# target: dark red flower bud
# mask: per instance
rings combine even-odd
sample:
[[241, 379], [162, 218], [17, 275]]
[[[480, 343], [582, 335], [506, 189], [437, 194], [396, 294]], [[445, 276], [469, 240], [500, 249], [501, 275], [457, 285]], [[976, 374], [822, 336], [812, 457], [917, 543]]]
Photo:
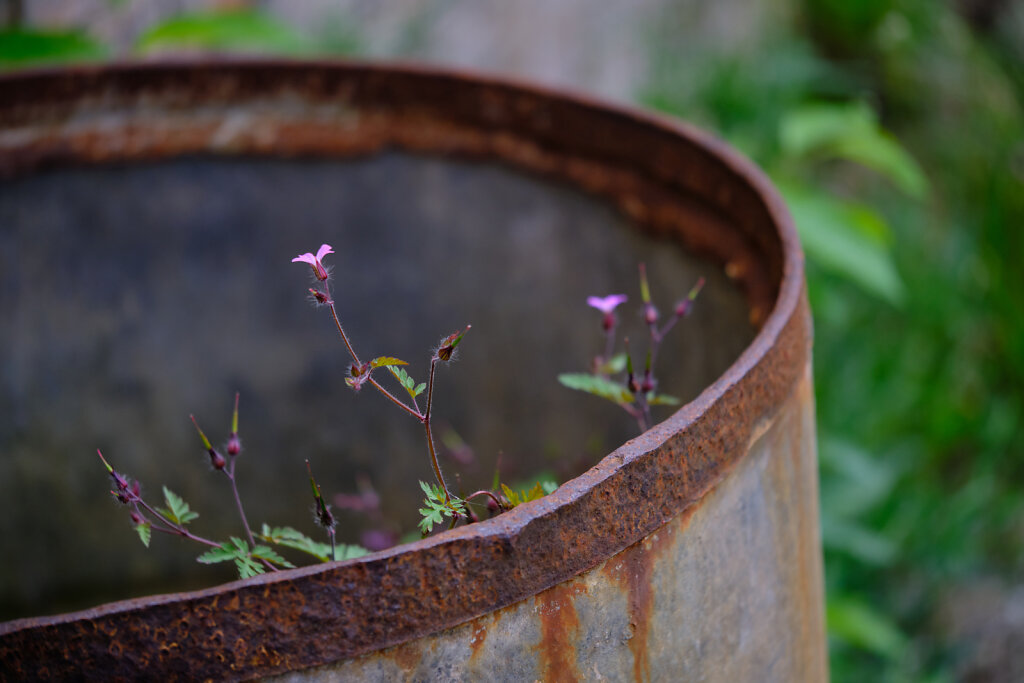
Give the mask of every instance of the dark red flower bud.
[[644, 373], [645, 374], [642, 382], [640, 388], [642, 392], [646, 394], [654, 390], [655, 383], [649, 371]]
[[497, 501], [490, 497], [487, 497], [487, 508], [492, 514], [498, 511], [500, 507]]
[[436, 353], [436, 358], [442, 361], [446, 362], [450, 361], [452, 355], [464, 336], [469, 330], [472, 327], [468, 324], [464, 330], [451, 334], [442, 341]]
[[134, 525], [138, 525], [143, 523], [144, 521], [143, 517], [136, 511], [131, 511], [131, 519]]
[[[326, 304], [330, 302], [326, 294], [323, 292], [314, 288], [309, 289], [310, 294], [315, 301], [319, 304]], [[321, 278], [317, 275], [318, 279], [325, 279], [327, 277]]]
[[659, 313], [656, 307], [650, 303], [646, 303], [644, 307], [644, 315], [645, 323], [649, 325], [655, 324], [659, 317]]
[[139, 481], [135, 480], [132, 485], [132, 491], [133, 495], [137, 498], [141, 498], [141, 487]]
[[614, 328], [616, 324], [616, 320], [614, 314], [611, 312], [605, 312], [603, 318], [602, 323], [602, 327], [605, 332], [607, 332]]
[[211, 448], [208, 452], [210, 456], [212, 467], [217, 470], [223, 470], [226, 465], [226, 460], [219, 452]]
[[689, 312], [692, 304], [691, 300], [687, 299], [683, 299], [677, 303], [674, 311], [676, 316], [681, 318], [686, 316]]
[[236, 433], [232, 433], [229, 437], [226, 449], [229, 456], [235, 457], [240, 453], [241, 449], [240, 439]]

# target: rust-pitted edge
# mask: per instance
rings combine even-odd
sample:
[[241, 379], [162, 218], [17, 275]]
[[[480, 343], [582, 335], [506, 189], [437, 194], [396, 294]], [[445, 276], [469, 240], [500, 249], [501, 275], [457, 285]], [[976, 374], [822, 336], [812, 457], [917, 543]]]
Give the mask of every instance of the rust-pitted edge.
[[[416, 98], [434, 98], [425, 118], [441, 119], [450, 108], [454, 129], [433, 128], [433, 137], [388, 138], [372, 149], [393, 145], [424, 152], [485, 156], [564, 178], [624, 204], [623, 185], [632, 199], [652, 187], [659, 192], [707, 192], [707, 202], [737, 221], [768, 262], [781, 247], [781, 264], [764, 266], [774, 277], [775, 304], [754, 341], [720, 379], [663, 423], [627, 443], [551, 495], [486, 522], [348, 562], [265, 575], [201, 591], [128, 600], [55, 617], [19, 620], [0, 624], [0, 671], [5, 677], [127, 679], [160, 674], [161, 679], [241, 679], [319, 665], [393, 645], [455, 625], [537, 593], [594, 566], [637, 541], [692, 506], [732, 468], [798, 382], [809, 356], [810, 324], [803, 288], [803, 260], [790, 216], [762, 173], [723, 144], [680, 123], [530, 86], [410, 67], [242, 62], [213, 64], [126, 65], [0, 78], [0, 129], [16, 124], [21, 114], [87, 96], [75, 73], [91, 85], [112, 81], [158, 92], [162, 84], [184, 77], [185, 108], [218, 96], [217, 78], [233, 78], [258, 91], [288, 77], [330, 81], [333, 96], [345, 97], [337, 84], [383, 89], [388, 97], [407, 97], [402, 106], [415, 106]], [[41, 154], [18, 158], [18, 150], [0, 150], [0, 168], [33, 167], [41, 160], [91, 160], [59, 139], [21, 152]], [[488, 96], [500, 102], [541, 103], [556, 126], [533, 115], [501, 123], [473, 113]], [[591, 141], [583, 131], [557, 126], [559, 120], [591, 122], [590, 133], [607, 126], [632, 132], [631, 140]], [[586, 178], [619, 169], [626, 171], [613, 187], [593, 187]], [[445, 147], [445, 134], [468, 130], [471, 137], [452, 136], [452, 150]], [[243, 152], [274, 153], [250, 140]], [[186, 144], [168, 150], [164, 157], [192, 150]], [[693, 173], [703, 162], [712, 181]], [[129, 148], [119, 158], [137, 158]], [[161, 155], [145, 148], [140, 154]]]

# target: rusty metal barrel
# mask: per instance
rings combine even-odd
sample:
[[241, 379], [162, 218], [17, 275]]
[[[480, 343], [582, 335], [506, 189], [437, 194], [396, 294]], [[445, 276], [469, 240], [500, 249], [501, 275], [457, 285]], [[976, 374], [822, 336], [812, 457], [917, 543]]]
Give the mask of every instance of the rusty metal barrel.
[[[26, 227], [6, 246], [11, 266], [29, 261], [27, 242], [52, 224], [119, 214], [88, 203], [114, 187], [125, 194], [119, 205], [158, 206], [169, 195], [186, 208], [212, 186], [224, 212], [247, 201], [258, 207], [245, 220], [277, 216], [262, 232], [222, 234], [205, 222], [180, 246], [173, 230], [149, 248], [133, 242], [149, 225], [125, 232], [136, 265], [174, 250], [222, 249], [224, 270], [241, 243], [292, 250], [286, 239], [306, 222], [301, 212], [352, 179], [344, 169], [353, 164], [377, 180], [355, 194], [392, 212], [409, 203], [401, 185], [413, 175], [425, 190], [401, 221], [420, 214], [431, 228], [404, 227], [392, 243], [434, 262], [433, 315], [452, 315], [446, 295], [457, 289], [485, 298], [473, 314], [509, 321], [507, 387], [484, 385], [461, 411], [522, 436], [531, 467], [542, 467], [543, 431], [579, 442], [587, 432], [571, 425], [605, 423], [611, 406], [591, 406], [589, 397], [536, 398], [535, 368], [556, 372], [564, 342], [582, 339], [567, 308], [590, 286], [626, 287], [618, 281], [581, 277], [576, 256], [602, 244], [612, 255], [586, 257], [630, 272], [638, 254], [681, 283], [705, 268], [714, 305], [698, 315], [687, 340], [662, 351], [666, 374], [691, 377], [683, 406], [634, 439], [612, 430], [607, 450], [551, 494], [490, 519], [349, 561], [299, 568], [202, 589], [130, 599], [48, 617], [22, 618], [0, 624], [0, 673], [4, 679], [175, 680], [464, 680], [807, 681], [827, 679], [809, 320], [802, 255], [791, 218], [764, 174], [726, 145], [681, 122], [526, 84], [411, 66], [308, 62], [225, 61], [110, 65], [5, 75], [0, 82], [0, 216]], [[534, 189], [582, 212], [552, 230], [562, 247], [546, 246], [533, 213], [501, 226], [502, 216], [532, 210]], [[377, 271], [358, 270], [372, 256], [354, 232], [336, 273], [356, 289]], [[509, 268], [500, 284], [456, 275], [463, 264], [480, 259]], [[222, 170], [253, 165], [268, 178], [231, 196]], [[75, 253], [51, 263], [50, 276], [70, 268], [107, 233], [79, 236]], [[281, 278], [273, 266], [258, 260], [248, 287]], [[462, 211], [492, 211], [499, 212], [449, 234]], [[253, 364], [283, 373], [276, 346]], [[45, 203], [69, 185], [79, 188], [72, 202]], [[44, 267], [63, 238], [36, 247]], [[117, 350], [105, 371], [130, 363], [129, 351]], [[196, 185], [161, 184], [166, 168]], [[467, 337], [465, 364], [486, 360]], [[558, 283], [568, 270], [584, 281], [578, 290]], [[167, 211], [138, 209], [155, 227]], [[309, 194], [309, 169], [328, 178]], [[441, 202], [440, 178], [460, 190]], [[473, 183], [504, 188], [499, 202]], [[316, 393], [320, 366], [302, 391]], [[122, 328], [89, 324], [114, 338]], [[130, 312], [139, 308], [130, 296], [118, 305]], [[187, 304], [194, 313], [204, 301], [200, 293]], [[389, 429], [366, 419], [382, 439]], [[188, 374], [168, 360], [169, 375]], [[286, 211], [262, 203], [290, 201]]]

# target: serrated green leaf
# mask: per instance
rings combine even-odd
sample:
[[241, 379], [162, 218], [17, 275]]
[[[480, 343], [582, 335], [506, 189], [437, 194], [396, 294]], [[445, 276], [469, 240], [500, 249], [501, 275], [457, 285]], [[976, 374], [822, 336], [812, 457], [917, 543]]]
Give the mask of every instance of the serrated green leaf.
[[563, 386], [588, 393], [614, 402], [618, 404], [630, 403], [634, 400], [632, 395], [622, 386], [612, 381], [600, 376], [584, 373], [563, 373], [558, 376], [558, 380]]
[[557, 490], [559, 486], [556, 482], [549, 480], [545, 480], [540, 482], [539, 482], [543, 489], [546, 494], [550, 494]]
[[420, 394], [426, 386], [422, 384], [418, 387], [414, 379], [413, 380], [403, 368], [387, 365], [386, 367], [395, 377], [410, 395], [413, 399]]
[[256, 545], [251, 554], [253, 557], [265, 560], [283, 567], [293, 568], [296, 566], [288, 561], [269, 547], [260, 545]]
[[151, 536], [151, 525], [147, 521], [139, 524], [135, 525], [135, 529], [145, 547], [149, 547]]
[[168, 507], [159, 509], [158, 511], [176, 524], [182, 526], [186, 525], [199, 516], [196, 512], [192, 511], [187, 503], [181, 498], [164, 486], [163, 489], [164, 497]]
[[412, 391], [414, 396], [417, 396], [423, 392], [426, 388], [426, 383], [421, 383], [415, 387]]
[[208, 564], [218, 563], [226, 561], [233, 560], [237, 557], [237, 550], [226, 543], [220, 545], [220, 547], [211, 549], [197, 557], [197, 561], [201, 563]]
[[235, 564], [239, 573], [239, 577], [243, 579], [262, 574], [265, 572], [265, 568], [249, 556], [235, 557]]
[[386, 367], [404, 365], [408, 365], [408, 363], [397, 358], [391, 357], [386, 357], [382, 356], [374, 359], [369, 363], [372, 368]]
[[291, 527], [275, 528], [271, 529], [264, 523], [260, 539], [297, 550], [313, 556], [323, 562], [330, 561], [331, 551], [329, 544], [317, 542]]
[[502, 491], [510, 506], [514, 507], [522, 503], [517, 493], [504, 483], [502, 483], [501, 486]]

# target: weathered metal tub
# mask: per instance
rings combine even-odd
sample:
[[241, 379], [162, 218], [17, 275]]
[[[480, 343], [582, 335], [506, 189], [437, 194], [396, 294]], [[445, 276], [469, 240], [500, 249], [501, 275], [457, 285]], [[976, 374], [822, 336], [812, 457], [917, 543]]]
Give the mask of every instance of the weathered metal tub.
[[[736, 284], [757, 336], [692, 401], [646, 433], [622, 445], [555, 493], [493, 519], [349, 562], [298, 569], [198, 591], [127, 600], [80, 612], [0, 623], [0, 671], [5, 679], [245, 679], [279, 676], [307, 680], [823, 680], [827, 678], [810, 362], [811, 333], [800, 248], [788, 213], [764, 176], [725, 146], [686, 125], [533, 87], [411, 67], [245, 62], [241, 63], [126, 65], [8, 76], [0, 80], [0, 172], [8, 183], [53, 169], [106, 167], [194, 158], [356, 159], [392, 152], [499, 165], [571, 186], [614, 206], [634, 230], [679, 243]], [[664, 364], [686, 363], [666, 352]]]

